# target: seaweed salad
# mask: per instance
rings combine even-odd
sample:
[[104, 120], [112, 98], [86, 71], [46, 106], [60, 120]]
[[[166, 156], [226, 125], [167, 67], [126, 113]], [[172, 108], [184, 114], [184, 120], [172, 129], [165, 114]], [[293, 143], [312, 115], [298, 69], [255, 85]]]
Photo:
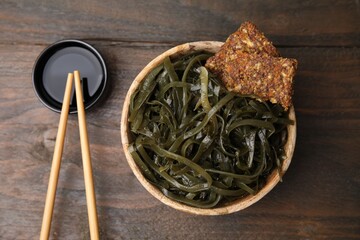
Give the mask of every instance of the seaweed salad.
[[243, 197], [256, 194], [265, 184], [268, 175], [273, 171], [280, 170], [284, 154], [284, 146], [287, 140], [287, 125], [292, 123], [288, 117], [288, 112], [279, 104], [259, 100], [256, 96], [229, 92], [223, 85], [222, 81], [204, 67], [206, 60], [213, 55], [205, 52], [199, 52], [172, 59], [168, 57], [145, 78], [135, 92], [131, 95], [129, 122], [132, 140], [129, 149], [131, 155], [148, 181], [154, 185], [165, 195], [171, 199], [193, 207], [206, 208], [212, 208]]

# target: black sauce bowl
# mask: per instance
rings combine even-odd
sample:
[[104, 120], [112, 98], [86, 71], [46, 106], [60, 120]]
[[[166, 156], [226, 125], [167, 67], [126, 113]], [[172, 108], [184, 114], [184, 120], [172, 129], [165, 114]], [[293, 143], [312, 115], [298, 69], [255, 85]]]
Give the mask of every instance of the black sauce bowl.
[[[93, 47], [87, 43], [79, 40], [62, 40], [51, 45], [44, 49], [37, 59], [34, 66], [32, 76], [33, 86], [36, 94], [40, 101], [47, 107], [56, 112], [61, 112], [62, 102], [68, 73], [78, 69], [81, 73], [85, 109], [88, 109], [96, 103], [104, 93], [107, 83], [107, 70], [105, 62], [99, 52]], [[73, 90], [70, 108], [70, 113], [77, 113], [74, 89]]]

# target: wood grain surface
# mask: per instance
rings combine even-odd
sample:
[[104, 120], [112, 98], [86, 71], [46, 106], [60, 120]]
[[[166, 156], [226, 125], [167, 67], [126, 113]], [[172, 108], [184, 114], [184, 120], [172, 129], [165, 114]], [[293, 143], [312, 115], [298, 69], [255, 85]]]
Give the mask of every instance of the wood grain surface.
[[[0, 207], [0, 239], [38, 239], [59, 116], [42, 105], [34, 94], [31, 79], [32, 67], [38, 55], [48, 44], [61, 39], [73, 38], [86, 40], [101, 52], [108, 65], [110, 86], [106, 95], [99, 104], [87, 112], [87, 119], [98, 208], [101, 239], [360, 239], [360, 10], [359, 1], [260, 1], [73, 1], [4, 0], [0, 2]], [[299, 69], [296, 77], [294, 101], [298, 122], [297, 142], [293, 160], [282, 182], [262, 200], [245, 210], [226, 216], [195, 216], [177, 211], [162, 204], [143, 189], [128, 166], [121, 146], [120, 133], [121, 110], [125, 95], [132, 81], [141, 69], [156, 56], [179, 43], [203, 40], [223, 40], [245, 20], [252, 20], [274, 42], [283, 56], [296, 58], [299, 62]], [[69, 119], [50, 239], [89, 239], [89, 235], [77, 116], [72, 114]]]

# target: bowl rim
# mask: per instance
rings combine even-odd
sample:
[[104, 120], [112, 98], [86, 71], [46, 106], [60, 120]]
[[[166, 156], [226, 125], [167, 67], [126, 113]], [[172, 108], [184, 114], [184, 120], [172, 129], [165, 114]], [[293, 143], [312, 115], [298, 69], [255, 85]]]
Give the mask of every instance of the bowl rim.
[[126, 95], [123, 106], [121, 120], [121, 137], [123, 149], [128, 163], [135, 176], [145, 189], [152, 195], [166, 205], [181, 211], [198, 215], [221, 215], [233, 213], [239, 211], [248, 207], [261, 199], [275, 187], [281, 179], [284, 174], [287, 170], [291, 162], [294, 151], [296, 140], [296, 121], [295, 110], [293, 106], [289, 109], [289, 118], [294, 121], [294, 125], [288, 125], [288, 140], [284, 147], [286, 156], [284, 160], [280, 171], [274, 170], [267, 178], [267, 182], [263, 188], [256, 194], [247, 196], [233, 201], [215, 208], [205, 209], [193, 207], [175, 201], [167, 197], [157, 188], [146, 179], [132, 157], [128, 150], [130, 144], [128, 136], [130, 130], [128, 128], [128, 121], [130, 97], [137, 88], [148, 73], [162, 62], [165, 57], [174, 56], [185, 53], [189, 51], [194, 51], [201, 50], [215, 52], [222, 46], [223, 42], [213, 41], [201, 41], [197, 42], [190, 42], [176, 46], [164, 52], [156, 57], [145, 66], [136, 77], [132, 83]]

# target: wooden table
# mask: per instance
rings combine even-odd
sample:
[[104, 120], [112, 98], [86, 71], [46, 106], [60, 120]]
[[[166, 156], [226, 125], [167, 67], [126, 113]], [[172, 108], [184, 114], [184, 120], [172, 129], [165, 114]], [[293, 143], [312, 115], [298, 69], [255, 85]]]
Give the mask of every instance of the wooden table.
[[[172, 1], [96, 1], [69, 1], [2, 0], [0, 6], [0, 239], [37, 239], [39, 235], [47, 186], [59, 116], [42, 105], [34, 94], [31, 78], [33, 64], [40, 52], [48, 45], [58, 40], [73, 38], [87, 41], [100, 51], [107, 62], [111, 87], [103, 101], [87, 113], [88, 126], [98, 206], [99, 222], [102, 239], [360, 239], [360, 6], [359, 1], [209, 1], [190, 0]], [[298, 137], [293, 161], [281, 184], [259, 202], [247, 209], [231, 215], [213, 217], [195, 216], [180, 212], [163, 205], [149, 194], [139, 183], [128, 166], [121, 147], [120, 130], [120, 115], [125, 94], [137, 73], [153, 58], [164, 51], [180, 43], [205, 40], [223, 41], [245, 20], [251, 20], [274, 42], [283, 56], [296, 58], [299, 62], [299, 69], [296, 77], [294, 102], [298, 120]], [[89, 239], [87, 215], [77, 119], [77, 115], [71, 115], [69, 121], [51, 232], [51, 239]]]

